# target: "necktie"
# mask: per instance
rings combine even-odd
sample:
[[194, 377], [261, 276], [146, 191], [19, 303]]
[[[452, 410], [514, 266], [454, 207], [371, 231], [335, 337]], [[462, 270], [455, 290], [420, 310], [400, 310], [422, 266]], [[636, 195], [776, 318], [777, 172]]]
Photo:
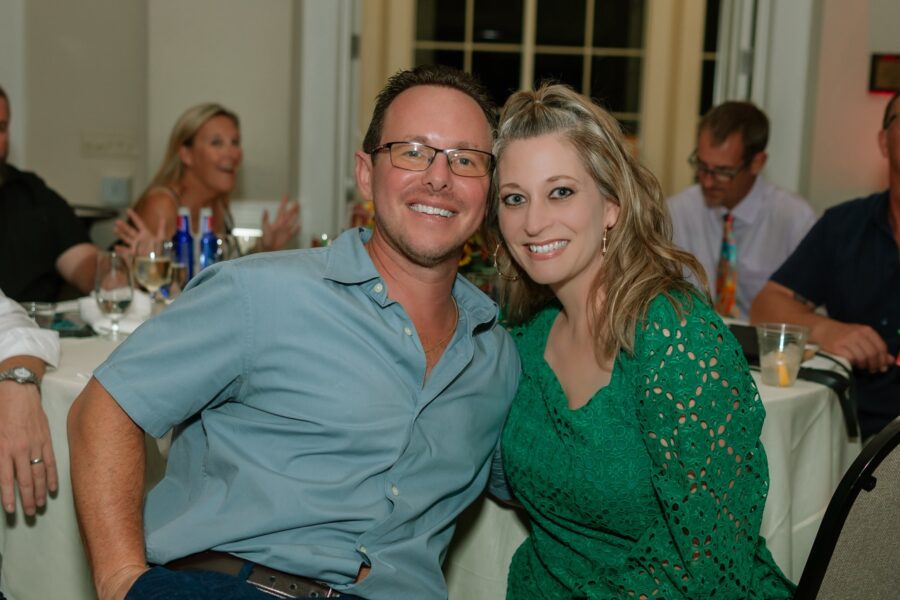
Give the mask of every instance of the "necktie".
[[716, 285], [716, 311], [723, 316], [736, 316], [735, 305], [737, 278], [737, 270], [736, 266], [737, 256], [737, 251], [734, 238], [733, 228], [734, 216], [729, 211], [724, 218], [722, 243], [720, 257], [717, 270]]

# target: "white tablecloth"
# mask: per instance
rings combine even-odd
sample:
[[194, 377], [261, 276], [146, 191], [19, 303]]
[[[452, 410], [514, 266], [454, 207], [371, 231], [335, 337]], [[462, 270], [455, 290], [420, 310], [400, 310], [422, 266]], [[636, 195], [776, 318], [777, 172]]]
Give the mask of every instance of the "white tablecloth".
[[[767, 412], [761, 437], [769, 462], [770, 489], [760, 529], [775, 560], [789, 578], [798, 580], [827, 505], [843, 474], [860, 451], [859, 441], [847, 439], [841, 408], [834, 393], [822, 385], [800, 380], [791, 388], [765, 387], [754, 373]], [[505, 597], [507, 569], [513, 553], [527, 535], [526, 520], [513, 509], [499, 505], [490, 499], [483, 499], [464, 512], [445, 564], [450, 600], [501, 599]]]
[[[49, 498], [46, 506], [33, 518], [25, 518], [19, 506], [16, 513], [0, 521], [0, 590], [11, 600], [89, 599], [95, 597], [89, 569], [81, 542], [73, 503], [69, 467], [66, 419], [71, 404], [90, 379], [92, 370], [101, 363], [117, 344], [104, 338], [62, 339], [62, 352], [59, 368], [46, 373], [42, 386], [42, 403], [48, 417], [59, 474], [59, 488], [56, 495]], [[161, 476], [164, 463], [156, 444], [148, 437], [148, 483], [155, 483]]]
[[[802, 380], [790, 388], [759, 387], [767, 413], [761, 437], [768, 456], [771, 485], [761, 531], [778, 563], [793, 580], [798, 579], [825, 509], [841, 475], [859, 451], [859, 443], [847, 440], [839, 405], [833, 393], [825, 387]], [[58, 492], [34, 519], [23, 518], [22, 509], [0, 521], [0, 554], [2, 558], [0, 588], [10, 600], [87, 599], [95, 597], [76, 522], [69, 476], [66, 418], [70, 405], [89, 379], [92, 371], [115, 348], [115, 343], [100, 338], [63, 339], [61, 366], [45, 376], [42, 388], [43, 404], [49, 420], [61, 478]], [[495, 600], [505, 596], [506, 574], [510, 558], [527, 533], [524, 523], [511, 509], [502, 508], [489, 500], [480, 501], [463, 515], [445, 565], [452, 600]], [[148, 484], [159, 480], [165, 463], [155, 442], [148, 437]]]

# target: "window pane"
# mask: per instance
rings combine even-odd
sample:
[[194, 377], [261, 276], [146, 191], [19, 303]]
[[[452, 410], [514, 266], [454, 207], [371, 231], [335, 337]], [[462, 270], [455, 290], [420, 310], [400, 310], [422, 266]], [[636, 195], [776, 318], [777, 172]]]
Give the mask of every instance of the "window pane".
[[577, 91], [583, 91], [583, 57], [578, 55], [571, 56], [567, 55], [536, 54], [534, 60], [534, 81], [535, 85], [546, 79], [550, 79], [570, 85]]
[[[624, 134], [628, 137], [637, 137], [639, 133], [639, 122], [635, 120], [626, 119], [624, 120], [619, 120], [623, 130]], [[633, 147], [632, 152], [636, 155], [635, 149]]]
[[519, 89], [520, 75], [520, 54], [516, 53], [484, 52], [473, 52], [472, 59], [472, 71], [489, 90], [498, 106], [502, 105], [511, 93]]
[[586, 6], [584, 0], [537, 0], [536, 44], [543, 45], [584, 46], [584, 26]]
[[704, 31], [704, 52], [715, 52], [717, 49], [717, 45], [719, 18], [720, 0], [707, 0], [706, 7], [706, 13]]
[[715, 60], [703, 60], [702, 67], [700, 105], [700, 114], [703, 115], [712, 107], [713, 103], [714, 87], [716, 64]]
[[592, 70], [590, 95], [611, 111], [638, 113], [639, 109], [641, 72], [642, 67], [640, 58], [632, 57], [594, 57], [592, 61]]
[[[521, 43], [522, 39], [523, 9], [523, 0], [474, 0], [474, 27], [473, 38], [475, 42]], [[464, 8], [464, 2], [458, 1], [454, 3]]]
[[426, 64], [451, 66], [462, 70], [464, 63], [464, 56], [462, 51], [438, 50], [416, 50], [415, 57], [415, 62], [416, 66]]
[[596, 0], [594, 23], [594, 32], [593, 47], [643, 48], [643, 40], [645, 5], [644, 0]]
[[417, 23], [416, 36], [418, 40], [446, 41], [464, 41], [465, 7], [457, 0], [417, 0], [416, 19]]

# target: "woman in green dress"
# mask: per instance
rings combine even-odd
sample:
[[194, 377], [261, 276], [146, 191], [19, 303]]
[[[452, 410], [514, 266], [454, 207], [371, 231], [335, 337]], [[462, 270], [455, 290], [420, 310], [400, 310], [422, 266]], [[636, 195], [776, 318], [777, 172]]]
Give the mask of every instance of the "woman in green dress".
[[498, 159], [488, 224], [500, 243], [495, 258], [504, 281], [501, 295], [522, 359], [523, 377], [502, 438], [505, 473], [512, 492], [529, 514], [532, 534], [516, 552], [509, 573], [508, 598], [691, 598], [791, 598], [793, 586], [774, 563], [759, 530], [768, 487], [767, 461], [759, 437], [765, 412], [739, 345], [709, 305], [708, 294], [700, 292], [684, 278], [687, 270], [706, 281], [695, 258], [673, 246], [660, 187], [654, 177], [631, 156], [615, 118], [566, 86], [545, 85], [534, 91], [516, 92], [505, 105], [494, 151]]

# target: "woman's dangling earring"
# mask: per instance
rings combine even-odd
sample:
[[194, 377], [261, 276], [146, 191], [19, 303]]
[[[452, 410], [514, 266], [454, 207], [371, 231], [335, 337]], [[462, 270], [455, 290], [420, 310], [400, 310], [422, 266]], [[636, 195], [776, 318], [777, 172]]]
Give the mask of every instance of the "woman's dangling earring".
[[498, 242], [496, 246], [492, 256], [493, 260], [493, 265], [501, 279], [508, 281], [517, 281], [520, 277], [517, 275], [512, 275], [512, 276], [504, 274], [500, 268], [498, 262], [498, 255], [502, 245], [502, 242]]
[[610, 228], [606, 226], [602, 239], [601, 254], [605, 256], [607, 252], [608, 248], [608, 241], [607, 237]]

